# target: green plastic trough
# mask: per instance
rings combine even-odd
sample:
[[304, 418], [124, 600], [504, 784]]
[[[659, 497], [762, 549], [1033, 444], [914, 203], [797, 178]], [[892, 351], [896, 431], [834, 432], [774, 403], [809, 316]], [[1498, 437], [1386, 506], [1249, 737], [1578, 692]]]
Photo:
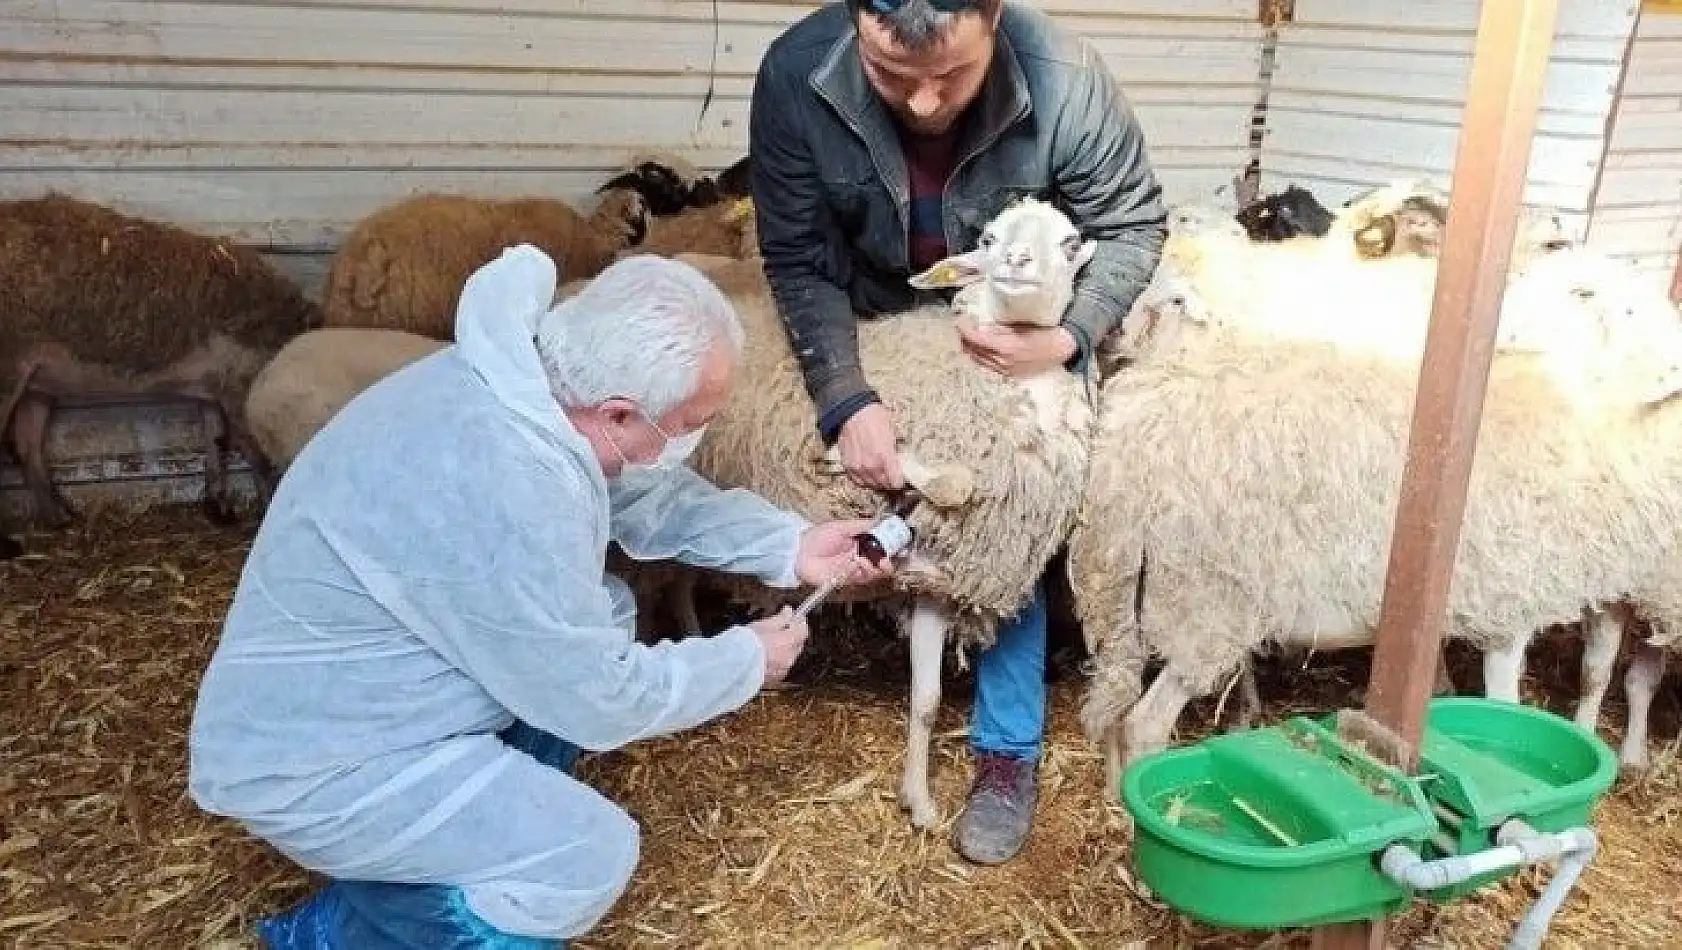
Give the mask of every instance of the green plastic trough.
[[[1514, 816], [1545, 832], [1586, 824], [1595, 803], [1617, 775], [1611, 749], [1590, 732], [1544, 710], [1492, 700], [1456, 697], [1434, 700], [1429, 709], [1418, 777], [1410, 778], [1336, 736], [1334, 717], [1297, 717], [1271, 727], [1227, 734], [1141, 758], [1122, 777], [1121, 797], [1137, 823], [1133, 855], [1136, 872], [1158, 897], [1184, 915], [1214, 926], [1250, 930], [1274, 930], [1378, 918], [1406, 908], [1415, 894], [1379, 871], [1377, 858], [1389, 844], [1404, 843], [1428, 858], [1491, 848], [1495, 829]], [[1426, 895], [1431, 900], [1450, 901], [1510, 872], [1499, 872]]]

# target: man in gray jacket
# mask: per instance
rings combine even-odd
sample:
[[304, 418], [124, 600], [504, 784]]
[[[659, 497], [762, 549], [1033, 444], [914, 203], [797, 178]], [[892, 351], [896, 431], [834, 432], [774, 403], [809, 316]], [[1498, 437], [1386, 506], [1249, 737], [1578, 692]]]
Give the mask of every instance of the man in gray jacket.
[[[752, 187], [765, 270], [818, 415], [818, 428], [857, 482], [884, 490], [900, 487], [893, 421], [860, 369], [855, 319], [926, 302], [906, 279], [947, 255], [973, 247], [984, 224], [1012, 199], [1028, 193], [1056, 201], [1099, 249], [1083, 270], [1060, 328], [956, 330], [977, 362], [1006, 374], [1027, 375], [1057, 365], [1089, 374], [1093, 348], [1120, 322], [1148, 281], [1160, 256], [1167, 216], [1138, 122], [1093, 48], [1034, 9], [1001, 0], [847, 0], [825, 6], [802, 19], [771, 44], [757, 74], [750, 119]], [[1045, 715], [1045, 609], [1043, 584], [1021, 616], [999, 629], [997, 643], [979, 658], [971, 736], [978, 774], [957, 829], [959, 850], [978, 863], [999, 863], [1017, 854], [1031, 828]]]

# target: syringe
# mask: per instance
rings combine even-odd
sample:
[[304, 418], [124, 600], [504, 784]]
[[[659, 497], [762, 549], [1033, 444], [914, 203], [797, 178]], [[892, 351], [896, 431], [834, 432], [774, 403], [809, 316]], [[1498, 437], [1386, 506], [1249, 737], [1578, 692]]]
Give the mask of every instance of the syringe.
[[[921, 500], [921, 496], [913, 490], [907, 489], [887, 513], [866, 533], [858, 537], [858, 553], [868, 559], [877, 562], [896, 556], [910, 547], [915, 538], [915, 532], [905, 519]], [[853, 569], [849, 568], [827, 580], [801, 603], [794, 613], [796, 619], [803, 618], [851, 576]]]

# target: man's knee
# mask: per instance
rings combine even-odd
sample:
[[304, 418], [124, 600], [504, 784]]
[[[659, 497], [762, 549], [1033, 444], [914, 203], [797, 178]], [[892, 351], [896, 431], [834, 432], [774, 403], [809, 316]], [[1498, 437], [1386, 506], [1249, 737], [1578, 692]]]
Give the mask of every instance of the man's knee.
[[522, 879], [486, 882], [465, 887], [462, 891], [470, 909], [488, 923], [510, 933], [565, 939], [584, 936], [604, 918], [627, 889], [640, 860], [640, 828], [628, 814], [614, 806], [611, 817], [598, 821], [590, 843], [568, 852], [560, 862], [546, 862], [540, 869], [551, 873], [526, 876]]

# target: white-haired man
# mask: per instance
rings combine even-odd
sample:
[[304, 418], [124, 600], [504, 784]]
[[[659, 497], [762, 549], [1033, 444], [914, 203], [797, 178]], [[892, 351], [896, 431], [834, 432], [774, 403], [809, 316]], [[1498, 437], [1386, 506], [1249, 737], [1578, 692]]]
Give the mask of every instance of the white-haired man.
[[638, 860], [638, 826], [624, 811], [568, 774], [579, 749], [601, 750], [695, 726], [737, 708], [784, 675], [801, 651], [807, 628], [788, 613], [714, 635], [645, 646], [632, 639], [634, 608], [627, 586], [603, 572], [610, 538], [630, 554], [749, 574], [785, 589], [852, 570], [855, 583], [878, 579], [893, 567], [859, 560], [854, 540], [868, 522], [809, 523], [742, 490], [720, 491], [680, 464], [729, 393], [742, 336], [728, 300], [697, 270], [674, 260], [641, 256], [618, 262], [553, 309], [556, 268], [541, 251], [521, 245], [470, 277], [458, 305], [457, 344], [405, 368], [360, 394], [309, 442], [282, 480], [256, 538], [197, 702], [190, 739], [190, 794], [207, 811], [232, 817], [293, 860], [334, 880], [312, 899], [258, 927], [271, 948], [550, 948], [593, 927], [622, 893]]

